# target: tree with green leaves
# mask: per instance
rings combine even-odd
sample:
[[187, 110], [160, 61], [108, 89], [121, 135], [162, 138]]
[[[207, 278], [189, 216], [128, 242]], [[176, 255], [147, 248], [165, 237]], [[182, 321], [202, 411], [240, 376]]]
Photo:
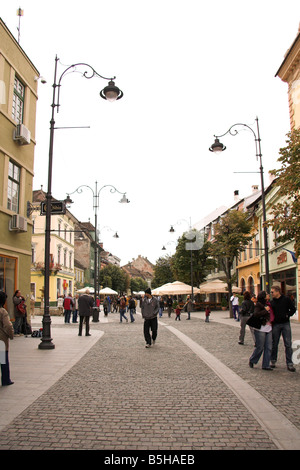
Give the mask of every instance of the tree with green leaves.
[[235, 258], [237, 258], [241, 252], [243, 252], [248, 242], [252, 237], [250, 233], [252, 228], [252, 222], [248, 218], [247, 213], [235, 210], [229, 210], [220, 220], [215, 226], [215, 234], [214, 239], [211, 244], [211, 253], [218, 262], [219, 266], [225, 273], [228, 286], [229, 297], [232, 295], [232, 287], [234, 280], [234, 275], [232, 274]]
[[164, 257], [160, 257], [157, 261], [154, 267], [154, 277], [151, 284], [153, 288], [159, 287], [162, 285], [175, 281], [171, 267], [172, 259], [173, 258], [168, 255]]
[[132, 277], [130, 280], [130, 286], [131, 292], [137, 292], [144, 291], [147, 289], [148, 285], [147, 281], [140, 277]]
[[270, 172], [277, 177], [275, 184], [279, 189], [277, 194], [282, 199], [272, 207], [272, 214], [273, 218], [267, 221], [267, 225], [273, 227], [271, 228], [278, 233], [277, 241], [282, 242], [294, 240], [294, 246], [296, 257], [300, 256], [300, 129], [296, 129], [287, 134], [288, 138], [286, 147], [280, 149], [278, 161], [282, 164], [281, 168]]
[[99, 283], [105, 287], [109, 287], [118, 292], [121, 293], [125, 292], [126, 288], [126, 276], [123, 270], [119, 267], [115, 265], [110, 264], [100, 270], [100, 276]]
[[[193, 286], [199, 287], [199, 286], [205, 279], [207, 275], [215, 266], [215, 260], [212, 258], [209, 249], [211, 243], [206, 240], [202, 240], [202, 234], [195, 230], [191, 230], [178, 239], [178, 243], [175, 254], [173, 256], [171, 265], [173, 273], [177, 280], [191, 285], [191, 277], [193, 277]], [[195, 232], [195, 237], [193, 241], [192, 237], [193, 232]], [[201, 243], [197, 244], [197, 239], [202, 241]]]

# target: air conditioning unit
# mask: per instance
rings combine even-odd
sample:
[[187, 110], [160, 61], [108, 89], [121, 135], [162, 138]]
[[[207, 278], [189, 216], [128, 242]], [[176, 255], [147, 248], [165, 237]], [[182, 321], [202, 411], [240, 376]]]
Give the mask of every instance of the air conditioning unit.
[[30, 144], [31, 140], [31, 134], [29, 130], [22, 124], [17, 124], [13, 134], [13, 140], [18, 141], [20, 144], [25, 145]]
[[12, 217], [9, 224], [9, 230], [12, 231], [27, 232], [27, 219], [24, 217], [17, 214], [16, 214], [12, 216]]

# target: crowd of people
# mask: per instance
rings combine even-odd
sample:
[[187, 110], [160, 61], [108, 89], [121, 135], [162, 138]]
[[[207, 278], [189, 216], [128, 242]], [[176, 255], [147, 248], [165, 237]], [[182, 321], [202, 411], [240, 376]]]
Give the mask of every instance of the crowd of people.
[[[231, 300], [234, 317], [240, 324], [239, 344], [244, 345], [246, 326], [250, 328], [254, 344], [254, 349], [249, 359], [249, 365], [252, 369], [259, 361], [262, 355], [262, 369], [271, 371], [275, 368], [278, 357], [278, 344], [282, 335], [284, 345], [287, 370], [295, 372], [292, 356], [292, 336], [290, 322], [290, 317], [295, 314], [296, 309], [290, 298], [283, 295], [278, 286], [272, 286], [271, 291], [272, 301], [268, 293], [261, 291], [256, 298], [246, 291], [244, 295], [244, 299], [240, 308], [234, 294]], [[13, 295], [14, 315], [14, 323], [11, 322], [5, 306], [7, 297], [4, 292], [0, 290], [0, 342], [4, 342], [5, 350], [1, 357], [1, 350], [0, 351], [2, 382], [2, 386], [11, 385], [8, 354], [9, 348], [9, 340], [20, 335], [27, 324], [26, 318], [27, 316], [25, 299], [18, 289]], [[65, 323], [79, 323], [78, 335], [82, 336], [84, 324], [85, 326], [85, 335], [90, 337], [90, 319], [94, 311], [100, 312], [100, 299], [91, 297], [89, 289], [82, 295], [59, 297], [57, 306], [60, 314], [64, 316]], [[153, 296], [149, 287], [140, 299], [141, 314], [144, 320], [143, 331], [146, 344], [145, 348], [149, 348], [155, 344], [158, 331], [158, 318], [162, 317], [165, 309], [169, 318], [174, 310], [174, 300], [170, 295], [166, 298]], [[102, 303], [105, 317], [111, 312], [115, 313], [119, 312], [120, 318], [120, 323], [129, 321], [126, 314], [129, 310], [130, 321], [134, 322], [138, 300], [132, 296], [105, 296]], [[189, 295], [185, 301], [175, 305], [175, 320], [180, 322], [182, 310], [188, 314], [186, 320], [190, 320], [193, 309], [193, 302]], [[207, 305], [205, 312], [205, 322], [209, 322], [210, 314], [210, 309]]]

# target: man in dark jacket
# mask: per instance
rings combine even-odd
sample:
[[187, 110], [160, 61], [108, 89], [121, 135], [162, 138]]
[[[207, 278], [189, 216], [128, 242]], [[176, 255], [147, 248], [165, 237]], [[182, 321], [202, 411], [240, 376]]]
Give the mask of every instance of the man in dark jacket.
[[151, 340], [150, 329], [152, 332], [152, 341], [154, 346], [157, 336], [158, 322], [157, 317], [159, 310], [159, 303], [157, 299], [152, 296], [150, 287], [145, 292], [145, 297], [141, 300], [140, 304], [142, 316], [144, 319], [144, 336], [146, 343], [146, 348], [151, 347]]
[[90, 317], [92, 314], [92, 308], [94, 303], [93, 298], [89, 295], [90, 291], [87, 289], [85, 294], [81, 295], [78, 300], [79, 314], [80, 319], [79, 326], [79, 336], [82, 336], [82, 332], [83, 322], [85, 319], [86, 331], [86, 336], [90, 336], [89, 331], [89, 323]]
[[290, 322], [290, 317], [295, 313], [296, 309], [290, 298], [287, 297], [281, 294], [281, 289], [277, 286], [272, 286], [271, 291], [272, 299], [271, 304], [274, 314], [274, 320], [272, 324], [272, 343], [271, 366], [273, 369], [277, 361], [278, 347], [281, 334], [284, 342], [286, 359], [287, 369], [293, 373], [295, 370], [292, 360], [292, 356], [293, 352], [292, 347], [292, 336]]

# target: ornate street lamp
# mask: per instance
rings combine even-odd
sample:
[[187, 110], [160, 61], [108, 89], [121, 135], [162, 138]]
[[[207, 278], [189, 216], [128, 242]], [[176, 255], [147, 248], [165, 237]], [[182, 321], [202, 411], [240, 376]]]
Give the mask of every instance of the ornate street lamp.
[[269, 294], [269, 267], [268, 244], [268, 234], [266, 224], [265, 225], [266, 219], [265, 194], [264, 185], [263, 167], [262, 163], [261, 142], [258, 119], [256, 116], [256, 120], [257, 134], [248, 124], [239, 123], [232, 125], [225, 133], [221, 135], [215, 136], [215, 140], [209, 149], [212, 152], [219, 154], [223, 152], [226, 148], [219, 140], [219, 138], [224, 136], [229, 133], [230, 135], [235, 136], [239, 133], [236, 127], [245, 127], [253, 133], [255, 141], [256, 156], [260, 163], [260, 171], [261, 183], [262, 199], [263, 221], [264, 252], [265, 254], [265, 271], [266, 279], [265, 277], [266, 290]]
[[123, 96], [123, 92], [117, 87], [115, 85], [113, 81], [116, 77], [110, 78], [106, 78], [101, 75], [92, 67], [85, 63], [79, 63], [71, 65], [64, 70], [57, 83], [57, 70], [58, 58], [56, 55], [55, 62], [54, 80], [53, 87], [52, 112], [50, 123], [49, 161], [48, 166], [48, 185], [46, 197], [46, 219], [45, 242], [45, 265], [44, 288], [44, 301], [43, 330], [41, 341], [39, 345], [39, 349], [54, 349], [56, 345], [52, 344], [51, 331], [50, 304], [49, 279], [50, 271], [50, 241], [51, 219], [52, 182], [53, 150], [55, 123], [54, 115], [55, 111], [55, 107], [59, 112], [59, 100], [61, 84], [62, 79], [68, 71], [77, 71], [77, 67], [84, 67], [85, 71], [81, 74], [85, 78], [90, 79], [94, 77], [98, 77], [109, 81], [109, 85], [100, 92], [100, 96], [104, 99], [111, 101], [119, 100]]
[[[98, 217], [99, 199], [101, 191], [105, 188], [109, 187], [111, 193], [116, 193], [122, 194], [122, 198], [119, 202], [123, 204], [131, 202], [127, 198], [125, 193], [121, 192], [111, 185], [103, 185], [98, 191], [98, 184], [96, 180], [95, 185], [95, 191], [90, 186], [86, 185], [82, 185], [77, 188], [71, 193], [67, 194], [67, 197], [65, 201], [67, 204], [71, 204], [73, 202], [69, 196], [77, 192], [79, 194], [83, 192], [83, 188], [88, 188], [92, 192], [93, 196], [93, 204], [95, 221], [94, 234], [94, 299], [96, 304], [98, 281], [98, 232], [97, 228], [98, 222]], [[119, 237], [116, 231], [114, 238], [119, 238]]]

